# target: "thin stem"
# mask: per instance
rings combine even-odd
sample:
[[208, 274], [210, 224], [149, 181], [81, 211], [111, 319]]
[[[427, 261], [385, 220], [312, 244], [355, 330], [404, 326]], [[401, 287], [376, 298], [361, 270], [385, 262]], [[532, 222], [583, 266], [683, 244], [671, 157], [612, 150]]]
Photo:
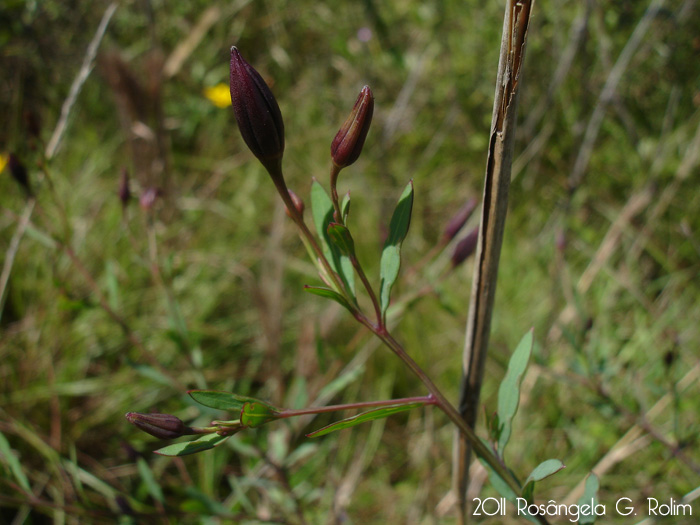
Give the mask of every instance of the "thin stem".
[[421, 381], [435, 398], [435, 403], [464, 434], [472, 446], [477, 455], [486, 461], [489, 465], [509, 486], [517, 494], [521, 494], [521, 488], [518, 482], [493, 453], [479, 438], [474, 431], [462, 417], [455, 407], [451, 404], [418, 364], [408, 355], [401, 345], [385, 328], [375, 332], [378, 337], [407, 365]]
[[377, 321], [377, 325], [380, 329], [384, 327], [384, 320], [382, 314], [380, 305], [371, 285], [368, 280], [359, 262], [355, 256], [351, 256], [350, 259], [353, 266], [365, 288], [369, 296], [374, 308]]
[[337, 223], [344, 224], [342, 214], [339, 203], [339, 197], [337, 191], [337, 179], [338, 175], [342, 168], [338, 166], [333, 162], [331, 165], [330, 182], [331, 196], [334, 208], [334, 219]]
[[340, 411], [358, 409], [388, 406], [406, 405], [416, 403], [421, 403], [425, 405], [434, 405], [438, 402], [431, 393], [430, 395], [377, 401], [361, 402], [320, 407], [310, 407], [302, 409], [285, 409], [276, 414], [276, 418], [287, 418], [312, 414], [316, 414]]
[[[306, 225], [302, 215], [297, 209], [293, 202], [285, 183], [281, 170], [276, 174], [271, 173], [273, 181], [281, 197], [289, 212], [292, 219], [299, 228], [302, 234], [306, 239], [326, 272], [338, 291], [347, 299], [351, 305], [355, 306], [355, 301], [347, 292], [344, 284], [337, 273], [333, 270], [317, 242], [315, 238]], [[356, 313], [352, 313], [357, 317]]]
[[19, 249], [20, 242], [30, 222], [32, 214], [34, 210], [36, 202], [36, 198], [30, 198], [27, 202], [20, 218], [17, 219], [17, 228], [11, 240], [5, 255], [2, 272], [0, 274], [0, 321], [2, 318], [5, 301], [7, 296], [8, 284], [16, 256]]
[[[402, 360], [414, 373], [430, 392], [430, 396], [419, 398], [427, 403], [437, 405], [460, 430], [470, 444], [475, 453], [486, 462], [511, 489], [515, 494], [520, 495], [522, 490], [518, 482], [494, 452], [483, 443], [460, 413], [447, 399], [422, 369], [406, 352], [401, 345], [389, 332], [383, 321], [380, 308], [377, 312], [377, 325], [369, 320], [358, 308], [354, 308], [353, 314], [355, 318], [372, 332]], [[347, 292], [338, 274], [334, 272], [315, 239], [306, 226], [303, 217], [294, 204], [284, 181], [280, 168], [277, 173], [271, 173], [273, 181], [292, 218], [308, 241], [329, 276], [347, 299]], [[296, 411], [283, 410], [277, 417], [288, 417], [334, 411], [349, 408], [357, 408], [361, 406], [386, 406], [380, 400], [379, 405], [359, 404], [343, 405]], [[374, 306], [378, 309], [378, 302], [357, 260], [352, 257], [353, 264], [372, 299]], [[333, 200], [336, 212], [340, 217], [340, 211], [337, 202], [337, 191], [333, 191]], [[536, 516], [537, 520], [543, 524], [549, 523], [543, 516]], [[397, 404], [394, 399], [390, 404]]]

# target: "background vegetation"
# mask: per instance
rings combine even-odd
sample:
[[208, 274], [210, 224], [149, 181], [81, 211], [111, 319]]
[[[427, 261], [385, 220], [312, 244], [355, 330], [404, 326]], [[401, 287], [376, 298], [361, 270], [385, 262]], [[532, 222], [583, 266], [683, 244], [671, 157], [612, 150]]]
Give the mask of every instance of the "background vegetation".
[[[307, 200], [312, 175], [327, 184], [330, 142], [363, 84], [370, 84], [376, 97], [375, 119], [360, 161], [341, 175], [340, 189], [353, 191], [350, 221], [363, 263], [376, 277], [383, 234], [393, 204], [409, 178], [415, 181], [414, 221], [404, 246], [404, 270], [397, 294], [430, 289], [400, 315], [396, 335], [450, 397], [456, 400], [472, 268], [469, 263], [438, 278], [450, 255], [450, 247], [426, 265], [420, 262], [440, 241], [445, 223], [469, 197], [480, 197], [502, 21], [502, 2], [377, 2], [263, 1], [120, 1], [101, 43], [96, 66], [77, 97], [56, 155], [47, 163], [43, 154], [107, 3], [7, 0], [0, 9], [0, 152], [15, 152], [27, 168], [39, 201], [34, 208], [6, 171], [0, 177], [0, 256], [10, 271], [0, 327], [0, 523], [135, 523], [145, 519], [176, 523], [449, 523], [454, 521], [450, 485], [452, 427], [439, 412], [416, 411], [311, 441], [303, 434], [330, 421], [322, 417], [240, 433], [212, 452], [176, 460], [150, 454], [160, 443], [127, 424], [124, 412], [159, 410], [202, 424], [217, 415], [200, 411], [183, 395], [186, 388], [205, 387], [236, 391], [288, 406], [421, 395], [417, 381], [343, 312], [301, 290], [318, 281], [265, 173], [240, 140], [231, 109], [218, 108], [205, 94], [206, 88], [228, 83], [228, 49], [234, 43], [271, 84], [286, 121], [285, 173], [290, 187]], [[607, 523], [633, 523], [611, 512], [617, 498], [628, 496], [643, 510], [646, 496], [664, 500], [697, 497], [700, 483], [698, 360], [700, 337], [700, 200], [698, 168], [700, 149], [700, 11], [696, 1], [540, 0], [535, 4], [520, 105], [520, 125], [483, 402], [490, 412], [511, 350], [528, 327], [535, 326], [536, 346], [509, 452], [512, 468], [526, 473], [546, 457], [560, 457], [568, 468], [538, 486], [536, 497], [574, 503], [576, 487], [594, 467], [601, 477], [600, 500], [608, 505]], [[150, 186], [162, 190], [150, 213], [133, 201], [124, 213], [117, 193], [121, 168], [129, 170], [136, 198]], [[495, 495], [476, 467], [472, 495]]]

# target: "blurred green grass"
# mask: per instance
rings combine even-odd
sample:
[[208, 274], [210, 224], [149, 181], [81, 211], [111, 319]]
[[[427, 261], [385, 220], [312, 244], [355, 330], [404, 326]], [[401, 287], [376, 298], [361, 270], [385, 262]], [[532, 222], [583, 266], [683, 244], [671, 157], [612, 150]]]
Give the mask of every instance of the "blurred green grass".
[[[310, 442], [302, 434], [331, 420], [320, 418], [305, 426], [281, 424], [237, 435], [230, 446], [177, 462], [150, 454], [159, 444], [125, 423], [124, 412], [158, 410], [201, 422], [209, 420], [160, 374], [102, 308], [84, 277], [61, 249], [47, 247], [39, 232], [61, 232], [61, 208], [66, 209], [73, 247], [111, 306], [143, 342], [144, 349], [183, 386], [234, 390], [295, 407], [312, 402], [337, 376], [349, 379], [330, 399], [337, 402], [417, 395], [417, 381], [341, 312], [302, 292], [302, 284], [319, 282], [262, 169], [244, 147], [230, 110], [217, 108], [202, 95], [205, 87], [228, 82], [228, 49], [234, 43], [270, 83], [286, 119], [286, 181], [306, 201], [312, 176], [326, 184], [330, 142], [363, 84], [370, 84], [376, 96], [375, 119], [360, 161], [341, 175], [339, 189], [353, 193], [350, 223], [364, 267], [376, 277], [383, 230], [399, 192], [411, 177], [416, 187], [414, 218], [404, 249], [404, 273], [438, 242], [447, 221], [469, 196], [480, 196], [502, 19], [501, 2], [375, 2], [331, 4], [280, 1], [274, 2], [122, 2], [106, 33], [97, 66], [81, 91], [60, 149], [50, 165], [55, 194], [38, 182], [42, 143], [47, 141], [103, 11], [90, 2], [7, 2], [0, 11], [2, 78], [0, 82], [0, 151], [18, 153], [39, 188], [40, 209], [18, 247], [0, 327], [0, 426], [20, 469], [0, 449], [0, 522], [136, 522], [168, 516], [176, 523], [259, 522], [449, 523], [455, 519], [438, 504], [449, 490], [452, 430], [440, 413], [414, 412]], [[672, 2], [657, 14], [623, 76], [607, 110], [582, 183], [571, 192], [568, 180], [598, 96], [647, 7], [647, 2], [600, 2], [591, 7], [580, 44], [561, 83], [547, 93], [586, 6], [561, 0], [536, 2], [527, 55], [513, 180], [482, 403], [491, 411], [510, 351], [528, 328], [535, 326], [537, 347], [508, 454], [513, 470], [525, 474], [548, 456], [562, 459], [568, 468], [540, 485], [535, 496], [560, 501], [604, 458], [620, 454], [601, 477], [601, 501], [680, 498], [698, 486], [698, 385], [700, 230], [697, 155], [700, 120], [699, 10], [693, 2]], [[451, 398], [456, 400], [472, 267], [467, 263], [404, 313], [396, 329], [397, 336]], [[218, 9], [213, 23], [143, 112], [144, 124], [165, 139], [160, 150], [150, 142], [136, 156], [128, 138], [128, 115], [109, 77], [116, 66], [103, 58], [117, 52], [135, 80], [146, 86], [209, 9]], [[133, 172], [136, 194], [152, 183], [164, 188], [152, 225], [164, 290], [151, 271], [148, 218], [133, 202], [124, 221], [116, 192], [122, 166]], [[0, 251], [4, 261], [25, 205], [22, 195], [5, 171], [0, 178]], [[408, 293], [431, 275], [418, 272], [399, 282], [397, 295]], [[41, 141], [29, 137], [24, 122], [27, 111], [40, 117]], [[166, 160], [164, 171], [142, 169], [149, 155]], [[623, 441], [635, 424], [644, 427], [636, 441]], [[366, 27], [372, 36], [365, 43], [358, 32]], [[606, 523], [629, 522], [609, 514]]]

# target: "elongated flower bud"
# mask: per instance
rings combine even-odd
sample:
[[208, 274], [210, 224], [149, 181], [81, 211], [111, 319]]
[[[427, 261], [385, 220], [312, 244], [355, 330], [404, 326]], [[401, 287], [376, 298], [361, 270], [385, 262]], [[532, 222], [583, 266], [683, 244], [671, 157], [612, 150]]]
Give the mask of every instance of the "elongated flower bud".
[[126, 419], [141, 430], [151, 435], [160, 439], [172, 439], [193, 433], [180, 419], [173, 415], [156, 413], [147, 414], [135, 413], [131, 412], [126, 414]]
[[230, 86], [232, 105], [241, 135], [249, 148], [270, 173], [273, 178], [281, 176], [281, 161], [284, 150], [284, 125], [280, 109], [271, 91], [259, 73], [242, 58], [236, 47], [231, 47], [230, 74]]
[[452, 266], [453, 268], [458, 266], [462, 263], [475, 252], [477, 244], [479, 232], [479, 226], [477, 225], [470, 233], [457, 243], [451, 258]]
[[340, 168], [348, 166], [355, 162], [361, 153], [367, 134], [371, 124], [374, 106], [374, 98], [369, 86], [364, 86], [360, 93], [350, 114], [336, 135], [331, 145], [331, 156], [334, 164]]
[[444, 240], [447, 241], [454, 239], [457, 234], [470, 218], [477, 205], [477, 200], [474, 198], [470, 198], [458, 211], [450, 220], [444, 230]]

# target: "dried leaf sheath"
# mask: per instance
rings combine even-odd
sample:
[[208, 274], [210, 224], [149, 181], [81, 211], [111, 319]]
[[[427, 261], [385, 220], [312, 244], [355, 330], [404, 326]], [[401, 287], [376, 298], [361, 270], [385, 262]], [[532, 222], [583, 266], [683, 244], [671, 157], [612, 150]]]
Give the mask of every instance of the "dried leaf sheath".
[[[491, 318], [495, 295], [498, 267], [506, 217], [514, 144], [518, 90], [532, 5], [532, 1], [509, 0], [505, 14], [485, 178], [483, 201], [474, 277], [472, 286], [463, 357], [463, 381], [460, 394], [459, 411], [473, 429], [478, 413], [479, 399], [488, 344]], [[463, 435], [459, 434], [455, 447], [453, 484], [458, 498], [460, 520], [464, 519], [466, 508], [466, 494], [471, 449]]]

